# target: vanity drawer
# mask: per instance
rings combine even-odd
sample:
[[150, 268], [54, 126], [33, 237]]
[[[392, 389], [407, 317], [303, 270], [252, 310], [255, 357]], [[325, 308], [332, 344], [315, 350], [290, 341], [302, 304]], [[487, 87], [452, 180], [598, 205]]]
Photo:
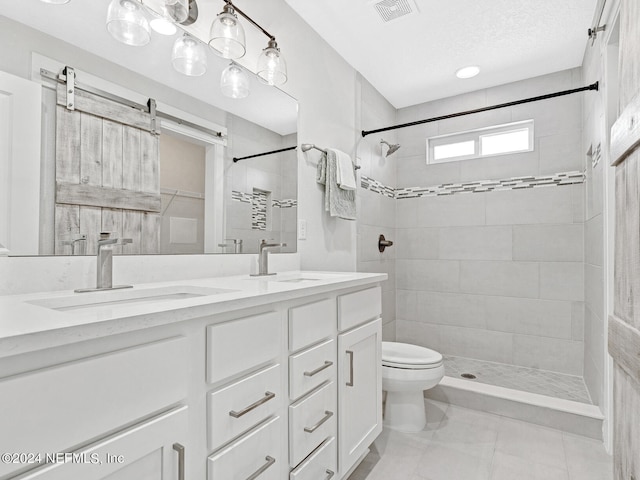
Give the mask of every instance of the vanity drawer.
[[277, 413], [283, 403], [282, 370], [281, 365], [275, 365], [209, 394], [207, 402], [208, 412], [208, 422], [207, 426], [209, 447], [212, 450], [218, 447]]
[[272, 360], [277, 359], [283, 347], [282, 341], [283, 335], [281, 317], [277, 311], [248, 317], [208, 326], [207, 329], [207, 381], [212, 384], [225, 379], [254, 369]]
[[294, 400], [324, 383], [329, 380], [334, 380], [336, 375], [336, 344], [335, 340], [331, 339], [297, 354], [290, 356], [289, 361], [289, 394], [291, 399]]
[[325, 441], [322, 445], [290, 473], [290, 480], [329, 480], [335, 477], [335, 473], [337, 469], [337, 461], [336, 440], [334, 436]]
[[[65, 452], [72, 447], [100, 437], [148, 415], [166, 408], [184, 399], [187, 394], [186, 378], [188, 353], [187, 341], [183, 336], [125, 349], [0, 380], [0, 398], [4, 407], [0, 413], [0, 452]], [[0, 477], [24, 465], [0, 464]]]
[[336, 327], [336, 305], [334, 299], [327, 299], [289, 309], [289, 347], [290, 351], [295, 351], [308, 346], [332, 335]]
[[296, 466], [327, 438], [336, 435], [336, 382], [331, 382], [297, 402], [289, 406], [289, 460], [291, 466]]
[[249, 478], [263, 480], [281, 480], [281, 472], [286, 461], [282, 454], [282, 421], [280, 417], [276, 417], [246, 436], [208, 458], [208, 480], [245, 480]]
[[381, 288], [378, 286], [353, 293], [342, 295], [338, 297], [338, 330], [342, 332], [368, 321], [375, 319], [380, 316], [382, 312], [381, 297]]

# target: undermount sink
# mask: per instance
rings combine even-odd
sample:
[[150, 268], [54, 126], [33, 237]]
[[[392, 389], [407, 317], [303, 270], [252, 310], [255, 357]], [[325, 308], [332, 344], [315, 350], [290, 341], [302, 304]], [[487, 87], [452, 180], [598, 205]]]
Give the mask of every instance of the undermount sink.
[[165, 301], [179, 300], [234, 292], [235, 290], [182, 285], [175, 285], [162, 287], [136, 290], [137, 289], [93, 292], [89, 293], [79, 293], [74, 295], [33, 300], [26, 302], [30, 304], [58, 311], [98, 311], [120, 306], [140, 305]]

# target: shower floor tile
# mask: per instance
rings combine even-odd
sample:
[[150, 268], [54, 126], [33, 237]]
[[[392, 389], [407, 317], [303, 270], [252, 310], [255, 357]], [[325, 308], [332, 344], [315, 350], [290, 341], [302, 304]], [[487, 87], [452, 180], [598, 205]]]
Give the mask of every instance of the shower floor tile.
[[468, 358], [444, 355], [445, 374], [450, 377], [461, 378], [462, 374], [467, 373], [475, 375], [476, 379], [468, 379], [472, 381], [529, 392], [588, 404], [592, 403], [582, 377], [518, 366], [490, 362]]

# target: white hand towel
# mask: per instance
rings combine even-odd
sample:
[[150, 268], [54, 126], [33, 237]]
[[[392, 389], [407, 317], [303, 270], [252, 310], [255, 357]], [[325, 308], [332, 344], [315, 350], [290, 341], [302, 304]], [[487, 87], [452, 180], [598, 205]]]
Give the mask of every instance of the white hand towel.
[[356, 190], [357, 186], [356, 181], [353, 163], [349, 155], [337, 149], [332, 149], [336, 155], [337, 165], [337, 183], [339, 187], [344, 190]]

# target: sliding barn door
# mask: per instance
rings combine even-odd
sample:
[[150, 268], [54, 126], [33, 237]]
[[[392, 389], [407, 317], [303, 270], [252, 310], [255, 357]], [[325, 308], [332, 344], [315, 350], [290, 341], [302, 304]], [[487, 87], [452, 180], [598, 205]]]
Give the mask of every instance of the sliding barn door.
[[55, 253], [63, 255], [78, 254], [96, 254], [99, 232], [112, 232], [114, 237], [134, 239], [132, 244], [114, 248], [114, 253], [146, 254], [159, 253], [160, 225], [159, 151], [157, 134], [153, 132], [151, 114], [77, 89], [71, 98], [65, 84], [59, 84], [57, 92], [55, 246]]
[[640, 480], [640, 145], [640, 2], [636, 0], [621, 0], [620, 63], [620, 109], [622, 113], [612, 129], [611, 142], [611, 155], [616, 167], [615, 181], [616, 201], [614, 315], [609, 318], [609, 351], [614, 360], [614, 479], [619, 480]]

